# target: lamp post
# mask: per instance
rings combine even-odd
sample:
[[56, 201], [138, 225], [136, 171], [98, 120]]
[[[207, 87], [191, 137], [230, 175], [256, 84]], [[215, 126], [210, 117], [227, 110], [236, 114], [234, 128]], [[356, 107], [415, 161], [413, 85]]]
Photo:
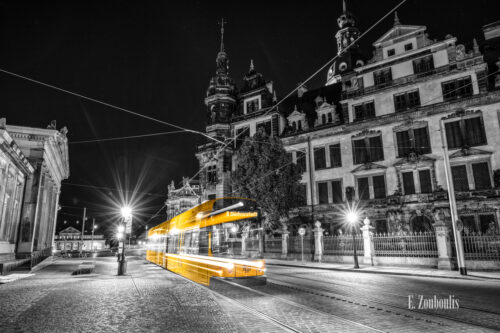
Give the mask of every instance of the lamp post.
[[129, 206], [125, 206], [121, 208], [122, 220], [118, 228], [117, 238], [119, 242], [118, 257], [118, 270], [117, 275], [122, 275], [126, 273], [126, 268], [125, 251], [124, 247], [125, 235], [125, 230], [126, 230], [125, 226], [132, 218], [132, 210]]
[[95, 228], [96, 230], [98, 226], [96, 225], [95, 224], [95, 218], [93, 218], [92, 232], [91, 245], [91, 249], [94, 253], [95, 252], [94, 249], [93, 244], [94, 234]]
[[359, 268], [357, 253], [356, 247], [354, 229], [355, 231], [355, 224], [358, 220], [358, 214], [354, 211], [350, 211], [346, 214], [346, 218], [352, 227], [352, 237], [353, 241], [354, 257], [354, 268], [357, 269]]

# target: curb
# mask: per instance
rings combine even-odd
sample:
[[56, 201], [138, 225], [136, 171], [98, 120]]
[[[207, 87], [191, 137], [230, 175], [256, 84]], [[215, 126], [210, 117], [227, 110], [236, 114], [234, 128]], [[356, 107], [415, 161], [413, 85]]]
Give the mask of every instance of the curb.
[[299, 265], [284, 263], [270, 263], [266, 262], [266, 266], [281, 266], [302, 268], [319, 269], [321, 270], [354, 272], [361, 273], [367, 273], [380, 274], [393, 275], [406, 276], [425, 277], [440, 278], [453, 279], [476, 280], [493, 280], [500, 281], [500, 278], [487, 277], [471, 276], [443, 276], [427, 274], [404, 273], [402, 272], [380, 271], [365, 270], [359, 269], [348, 269], [331, 267], [319, 267], [304, 265]]
[[48, 257], [33, 267], [31, 268], [30, 273], [33, 273], [38, 271], [53, 263], [55, 260], [54, 256], [50, 256]]

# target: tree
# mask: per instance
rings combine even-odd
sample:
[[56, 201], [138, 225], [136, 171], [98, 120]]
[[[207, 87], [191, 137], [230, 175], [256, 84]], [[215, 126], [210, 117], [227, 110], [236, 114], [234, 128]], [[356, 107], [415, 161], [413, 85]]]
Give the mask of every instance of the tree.
[[288, 219], [290, 210], [304, 203], [304, 194], [300, 182], [303, 172], [297, 164], [292, 163], [291, 155], [286, 152], [280, 139], [276, 137], [269, 137], [264, 130], [260, 129], [252, 138], [247, 138], [236, 153], [236, 168], [232, 175], [233, 190], [241, 196], [256, 200], [264, 216], [264, 229], [273, 229], [279, 227], [285, 219]]

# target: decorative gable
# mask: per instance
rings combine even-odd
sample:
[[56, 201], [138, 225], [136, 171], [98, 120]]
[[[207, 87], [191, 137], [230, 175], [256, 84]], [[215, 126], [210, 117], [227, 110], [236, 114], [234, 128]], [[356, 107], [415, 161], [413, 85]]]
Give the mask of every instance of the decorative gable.
[[287, 118], [287, 119], [293, 131], [304, 130], [308, 129], [307, 128], [306, 114], [303, 112], [298, 111], [296, 104], [294, 110]]
[[426, 30], [426, 26], [408, 25], [402, 25], [398, 24], [393, 26], [392, 28], [376, 41], [372, 45], [377, 48], [383, 46], [387, 45], [392, 43], [396, 38], [400, 40], [406, 37], [410, 37], [415, 35]]
[[59, 232], [60, 235], [65, 234], [81, 234], [81, 231], [80, 231], [75, 228], [70, 226], [70, 227], [67, 228]]

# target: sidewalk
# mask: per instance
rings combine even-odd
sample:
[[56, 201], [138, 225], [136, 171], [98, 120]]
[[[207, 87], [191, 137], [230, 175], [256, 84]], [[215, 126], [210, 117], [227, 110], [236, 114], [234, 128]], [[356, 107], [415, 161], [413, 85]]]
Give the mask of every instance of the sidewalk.
[[354, 269], [352, 263], [327, 263], [311, 262], [305, 261], [303, 264], [301, 261], [291, 260], [265, 259], [267, 266], [278, 265], [283, 266], [298, 267], [327, 270], [333, 270], [353, 272], [382, 274], [395, 275], [418, 276], [426, 277], [458, 279], [481, 280], [483, 279], [496, 280], [500, 281], [500, 271], [469, 271], [467, 276], [460, 275], [458, 271], [454, 271], [440, 270], [432, 268], [410, 267], [373, 266], [360, 264], [358, 269]]

